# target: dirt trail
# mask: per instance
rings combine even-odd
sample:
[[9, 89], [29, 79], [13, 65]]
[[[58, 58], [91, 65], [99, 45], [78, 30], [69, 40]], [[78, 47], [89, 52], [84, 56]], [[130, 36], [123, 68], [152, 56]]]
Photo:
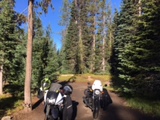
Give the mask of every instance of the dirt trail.
[[[114, 102], [110, 105], [109, 105], [107, 110], [105, 111], [101, 110], [100, 113], [98, 120], [160, 120], [160, 119], [156, 118], [153, 118], [143, 114], [142, 113], [137, 111], [138, 110], [133, 110], [125, 106], [125, 101], [116, 94], [111, 92], [109, 92], [110, 95], [113, 101]], [[85, 106], [82, 100], [82, 98], [84, 94], [83, 92], [86, 87], [87, 87], [87, 83], [71, 83], [71, 84], [73, 88], [73, 93], [71, 96], [73, 101], [74, 113], [74, 120], [93, 120], [92, 113], [90, 109], [86, 107]], [[39, 105], [31, 112], [26, 114], [22, 111], [13, 117], [13, 120], [44, 120], [44, 115], [43, 111], [44, 105], [41, 103], [36, 105]]]

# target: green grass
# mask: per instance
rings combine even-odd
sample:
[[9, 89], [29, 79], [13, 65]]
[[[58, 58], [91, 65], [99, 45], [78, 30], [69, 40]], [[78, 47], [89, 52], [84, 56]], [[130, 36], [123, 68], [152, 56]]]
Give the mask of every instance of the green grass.
[[149, 114], [156, 116], [160, 116], [160, 101], [154, 101], [137, 98], [129, 98], [131, 99], [127, 99], [127, 102], [129, 106], [133, 108], [138, 109], [143, 112]]

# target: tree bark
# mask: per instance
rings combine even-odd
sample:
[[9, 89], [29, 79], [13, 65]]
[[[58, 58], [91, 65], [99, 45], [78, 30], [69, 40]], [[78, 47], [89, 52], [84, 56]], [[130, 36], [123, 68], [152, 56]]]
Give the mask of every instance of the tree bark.
[[84, 72], [84, 67], [83, 54], [83, 46], [82, 33], [82, 27], [80, 19], [80, 12], [79, 8], [80, 10], [79, 5], [80, 4], [79, 1], [75, 0], [75, 6], [77, 7], [79, 13], [77, 14], [79, 14], [77, 19], [76, 17], [76, 22], [78, 25], [78, 30], [79, 44], [79, 51], [78, 55], [79, 53], [79, 57], [80, 63], [79, 61], [79, 66], [80, 72], [79, 70], [80, 74]]
[[27, 50], [26, 66], [26, 72], [25, 83], [24, 96], [25, 94], [24, 98], [25, 96], [24, 101], [24, 107], [26, 108], [24, 108], [26, 112], [30, 111], [32, 110], [32, 106], [31, 91], [31, 87], [32, 71], [32, 53], [33, 37], [33, 8], [34, 0], [29, 0], [29, 4], [28, 13], [29, 11], [28, 20], [28, 35]]
[[[93, 24], [94, 28], [93, 33], [92, 39], [93, 37], [92, 46], [92, 56], [91, 67], [90, 72], [93, 73], [95, 68], [95, 54], [96, 40], [96, 12], [98, 11], [95, 10], [94, 13], [94, 19]], [[96, 0], [94, 0], [94, 2], [95, 8], [96, 9]]]
[[103, 56], [102, 61], [102, 70], [104, 73], [106, 68], [105, 57], [105, 51], [106, 37], [106, 32], [105, 27], [106, 29], [106, 23], [105, 25], [106, 17], [104, 13], [103, 15], [103, 39], [102, 52]]
[[3, 93], [3, 65], [1, 65], [0, 68], [0, 95], [4, 94]]
[[138, 7], [139, 12], [138, 10], [139, 13], [139, 17], [140, 16], [142, 15], [142, 11], [141, 0], [138, 1], [139, 9]]

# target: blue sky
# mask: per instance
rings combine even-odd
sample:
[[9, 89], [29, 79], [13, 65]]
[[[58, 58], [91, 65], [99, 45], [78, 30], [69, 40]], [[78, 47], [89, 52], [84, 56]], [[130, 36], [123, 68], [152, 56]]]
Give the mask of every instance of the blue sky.
[[[52, 0], [54, 8], [54, 10], [49, 9], [49, 10], [48, 14], [44, 15], [43, 15], [40, 17], [42, 21], [44, 28], [45, 28], [50, 24], [52, 28], [53, 33], [52, 35], [54, 42], [57, 46], [58, 49], [62, 48], [61, 47], [61, 37], [60, 33], [62, 29], [62, 25], [61, 27], [59, 24], [61, 14], [60, 10], [61, 12], [62, 4], [63, 0]], [[15, 10], [20, 13], [27, 15], [28, 11], [27, 6], [28, 8], [28, 0], [16, 0]], [[118, 9], [120, 8], [121, 0], [111, 0], [112, 4], [112, 8], [115, 9], [113, 8], [118, 8]], [[23, 26], [27, 29], [27, 25]]]

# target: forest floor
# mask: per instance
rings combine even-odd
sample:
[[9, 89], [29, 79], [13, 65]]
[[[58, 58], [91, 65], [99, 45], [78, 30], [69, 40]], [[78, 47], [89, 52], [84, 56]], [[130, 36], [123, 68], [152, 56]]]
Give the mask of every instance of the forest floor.
[[[100, 113], [98, 120], [160, 120], [160, 118], [155, 118], [151, 116], [145, 114], [137, 110], [132, 109], [128, 107], [124, 99], [122, 98], [117, 94], [109, 91], [109, 93], [112, 99], [113, 103], [110, 105], [108, 107], [106, 111], [101, 110]], [[74, 82], [69, 84], [73, 87], [73, 94], [71, 95], [73, 103], [73, 110], [74, 108], [73, 116], [73, 120], [93, 120], [92, 113], [92, 112], [89, 108], [84, 105], [82, 98], [84, 95], [83, 91], [87, 88], [87, 82], [85, 83]], [[44, 120], [44, 111], [43, 113], [44, 105], [42, 101], [41, 101], [37, 98], [36, 98], [32, 101], [35, 101], [34, 107], [32, 111], [28, 113], [26, 113], [23, 111], [21, 111], [13, 115], [12, 120]]]

